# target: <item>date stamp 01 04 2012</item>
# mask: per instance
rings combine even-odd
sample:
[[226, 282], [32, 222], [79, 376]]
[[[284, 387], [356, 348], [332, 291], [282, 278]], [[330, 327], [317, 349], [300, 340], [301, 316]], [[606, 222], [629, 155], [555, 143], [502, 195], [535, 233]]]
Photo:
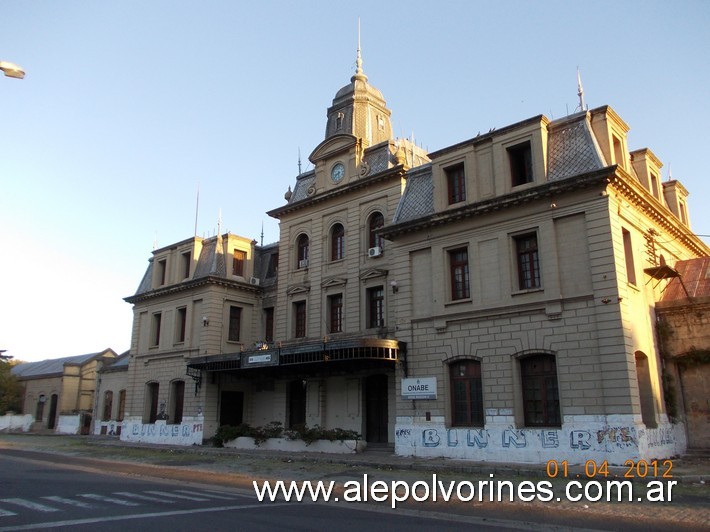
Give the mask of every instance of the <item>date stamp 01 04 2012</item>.
[[628, 460], [620, 467], [621, 471], [615, 473], [611, 471], [607, 461], [598, 462], [594, 460], [587, 460], [584, 464], [582, 473], [571, 472], [568, 461], [549, 460], [546, 465], [546, 473], [548, 478], [584, 478], [593, 479], [602, 477], [607, 478], [643, 479], [652, 478], [672, 479], [673, 460], [667, 459], [662, 461], [654, 460], [649, 461], [643, 460]]

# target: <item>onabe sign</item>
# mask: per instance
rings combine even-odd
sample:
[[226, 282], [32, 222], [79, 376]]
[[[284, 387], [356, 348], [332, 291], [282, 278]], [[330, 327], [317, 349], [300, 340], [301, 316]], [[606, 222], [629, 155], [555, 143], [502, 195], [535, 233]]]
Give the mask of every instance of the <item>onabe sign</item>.
[[401, 382], [401, 390], [402, 398], [406, 400], [429, 399], [437, 399], [437, 381], [435, 377], [426, 377], [424, 378], [404, 378]]

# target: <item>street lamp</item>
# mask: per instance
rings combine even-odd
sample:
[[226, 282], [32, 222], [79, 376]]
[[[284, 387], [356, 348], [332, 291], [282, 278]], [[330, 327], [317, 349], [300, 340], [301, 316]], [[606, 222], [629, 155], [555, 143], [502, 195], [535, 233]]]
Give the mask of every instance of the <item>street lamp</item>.
[[7, 77], [22, 79], [24, 78], [25, 74], [24, 70], [19, 66], [13, 63], [4, 61], [0, 61], [0, 68]]

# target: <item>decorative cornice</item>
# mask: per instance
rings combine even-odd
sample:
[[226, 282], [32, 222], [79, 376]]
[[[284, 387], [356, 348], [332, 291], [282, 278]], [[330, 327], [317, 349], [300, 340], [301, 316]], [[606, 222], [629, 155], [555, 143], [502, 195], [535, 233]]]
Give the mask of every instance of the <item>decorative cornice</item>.
[[619, 166], [609, 178], [609, 186], [666, 231], [671, 236], [681, 243], [698, 256], [706, 256], [710, 254], [708, 247], [687, 227], [681, 223], [669, 209], [655, 198], [632, 176]]
[[574, 190], [597, 186], [604, 187], [607, 183], [608, 178], [613, 175], [616, 165], [577, 176], [548, 182], [547, 183], [487, 200], [481, 201], [460, 207], [392, 225], [381, 229], [378, 233], [388, 240], [405, 233], [416, 231], [435, 226], [449, 224], [465, 218], [469, 218], [500, 210], [514, 207], [543, 198], [554, 196]]
[[133, 304], [181, 292], [192, 290], [209, 284], [225, 286], [249, 292], [259, 293], [262, 290], [257, 286], [252, 285], [246, 282], [228, 279], [221, 277], [211, 275], [197, 279], [186, 281], [180, 284], [163, 287], [123, 298], [127, 302]]
[[266, 214], [274, 218], [278, 219], [286, 214], [309, 207], [328, 200], [374, 184], [395, 177], [400, 179], [406, 176], [406, 172], [402, 164], [367, 177], [359, 179], [344, 186], [340, 186], [330, 191], [314, 195], [290, 204], [285, 205], [267, 212]]

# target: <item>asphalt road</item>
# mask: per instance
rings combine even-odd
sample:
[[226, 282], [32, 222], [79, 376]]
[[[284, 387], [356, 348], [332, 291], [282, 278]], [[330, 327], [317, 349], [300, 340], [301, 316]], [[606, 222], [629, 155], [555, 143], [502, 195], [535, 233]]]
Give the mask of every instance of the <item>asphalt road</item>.
[[261, 531], [282, 529], [295, 530], [319, 530], [330, 529], [342, 531], [368, 530], [407, 531], [426, 529], [459, 530], [469, 524], [479, 530], [502, 530], [528, 527], [519, 523], [487, 522], [481, 519], [403, 511], [379, 511], [364, 505], [281, 502], [259, 502], [253, 492], [181, 481], [165, 481], [137, 478], [124, 474], [98, 472], [51, 455], [31, 454], [32, 458], [21, 457], [21, 453], [3, 453], [0, 457], [0, 531], [61, 529], [101, 531], [149, 530], [154, 531], [240, 530]]

